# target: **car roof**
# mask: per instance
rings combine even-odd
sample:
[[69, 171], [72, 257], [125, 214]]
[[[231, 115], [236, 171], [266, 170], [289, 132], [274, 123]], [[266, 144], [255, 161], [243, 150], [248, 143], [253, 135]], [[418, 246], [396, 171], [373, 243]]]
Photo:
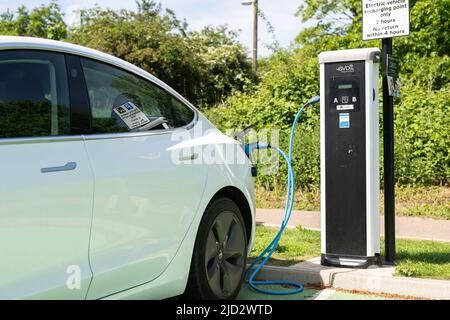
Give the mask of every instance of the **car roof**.
[[65, 53], [77, 55], [83, 57], [94, 59], [103, 62], [125, 69], [150, 80], [162, 87], [193, 107], [186, 99], [166, 84], [148, 72], [132, 64], [121, 59], [97, 50], [74, 44], [66, 42], [40, 38], [16, 36], [0, 36], [0, 50], [26, 49], [41, 50]]

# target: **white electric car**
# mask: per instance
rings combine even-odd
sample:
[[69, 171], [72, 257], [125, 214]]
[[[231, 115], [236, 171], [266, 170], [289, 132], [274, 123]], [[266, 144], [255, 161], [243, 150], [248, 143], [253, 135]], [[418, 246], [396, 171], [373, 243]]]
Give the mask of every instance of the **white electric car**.
[[107, 54], [72, 44], [35, 38], [0, 36], [0, 298], [5, 299], [160, 299], [182, 295], [196, 299], [234, 299], [240, 290], [248, 251], [251, 247], [254, 234], [255, 218], [251, 164], [239, 143], [221, 133], [198, 111], [181, 96], [165, 84], [140, 68]]

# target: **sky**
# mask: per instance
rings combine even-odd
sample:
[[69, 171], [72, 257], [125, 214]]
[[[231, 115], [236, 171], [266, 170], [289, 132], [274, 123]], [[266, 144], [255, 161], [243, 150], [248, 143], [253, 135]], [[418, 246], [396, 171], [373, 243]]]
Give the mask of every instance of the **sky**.
[[[239, 39], [247, 49], [250, 56], [252, 45], [252, 6], [242, 6], [241, 0], [160, 0], [162, 7], [173, 9], [179, 19], [185, 19], [192, 30], [199, 30], [208, 25], [218, 26], [227, 25], [230, 29], [239, 31]], [[302, 0], [259, 0], [260, 8], [275, 29], [275, 36], [281, 47], [287, 47], [300, 31], [303, 26], [299, 18], [294, 16]], [[76, 20], [75, 10], [94, 6], [96, 3], [102, 7], [116, 9], [124, 8], [129, 9], [136, 9], [135, 1], [131, 0], [59, 0], [60, 5], [65, 13], [65, 20], [70, 24]], [[22, 5], [31, 8], [44, 4], [49, 4], [52, 0], [0, 0], [0, 13], [9, 9], [13, 11]], [[270, 50], [266, 47], [273, 43], [273, 36], [268, 32], [265, 22], [259, 19], [259, 56], [269, 56]]]

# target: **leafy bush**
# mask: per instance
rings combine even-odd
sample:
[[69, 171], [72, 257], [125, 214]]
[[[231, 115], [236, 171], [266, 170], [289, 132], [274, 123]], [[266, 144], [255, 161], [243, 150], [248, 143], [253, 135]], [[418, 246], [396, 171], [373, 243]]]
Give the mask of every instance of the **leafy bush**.
[[[403, 97], [397, 101], [394, 107], [395, 123], [395, 178], [398, 184], [402, 185], [415, 184], [427, 185], [438, 184], [448, 184], [450, 180], [450, 115], [449, 111], [450, 101], [450, 94], [448, 88], [443, 88], [437, 91], [430, 91], [425, 88], [414, 86], [407, 86], [402, 89]], [[230, 106], [206, 111], [207, 116], [215, 114], [209, 118], [223, 129], [242, 128], [252, 124], [257, 128], [262, 128], [267, 126], [281, 128], [280, 135], [280, 147], [287, 152], [288, 148], [290, 130], [289, 126], [301, 104], [285, 98], [273, 97], [262, 104], [264, 94], [245, 94], [239, 93], [230, 98], [227, 102]], [[297, 128], [293, 154], [294, 158], [293, 164], [297, 177], [297, 187], [306, 190], [315, 190], [319, 188], [320, 182], [320, 141], [318, 107], [316, 106], [305, 112]], [[260, 175], [257, 179], [257, 184], [271, 190], [285, 187], [287, 168], [281, 161], [279, 170], [276, 174], [267, 176]], [[382, 151], [379, 158], [382, 164]], [[384, 178], [381, 170], [380, 179]]]
[[450, 116], [449, 112], [450, 100], [450, 94], [448, 89], [444, 88], [438, 91], [431, 91], [415, 86], [405, 89], [400, 105], [394, 107], [395, 121], [395, 173], [397, 181], [401, 184], [441, 184], [450, 182]]
[[78, 10], [79, 20], [72, 26], [68, 27], [64, 21], [62, 12], [57, 0], [52, 0], [49, 5], [42, 5], [29, 11], [23, 5], [14, 12], [8, 11], [0, 13], [0, 34], [48, 38], [67, 41], [99, 50], [121, 58], [140, 67], [161, 79], [198, 106], [212, 105], [221, 102], [234, 90], [241, 90], [255, 79], [245, 48], [237, 41], [237, 33], [224, 27], [206, 27], [200, 31], [190, 31], [186, 22], [178, 19], [173, 11], [167, 9], [163, 11], [160, 5], [154, 0], [136, 0], [137, 11], [122, 9], [123, 10], [102, 9], [98, 5], [93, 8]]
[[[300, 126], [297, 131], [293, 151], [293, 168], [296, 175], [295, 183], [297, 189], [310, 190], [317, 190], [320, 184], [320, 152], [319, 148], [320, 140], [320, 134], [318, 127]], [[287, 167], [283, 159], [279, 157], [279, 170], [272, 174], [259, 174], [256, 180], [257, 184], [263, 187], [267, 190], [284, 190], [287, 182]], [[280, 146], [282, 150], [288, 150], [290, 133], [290, 129], [280, 130]], [[263, 170], [266, 165], [262, 164], [260, 172], [264, 172]], [[267, 151], [259, 151], [263, 153]]]
[[[426, 185], [450, 183], [450, 84], [450, 61], [448, 55], [448, 41], [438, 41], [445, 33], [440, 28], [449, 24], [448, 0], [436, 2], [418, 0], [412, 2], [411, 27], [412, 35], [394, 40], [394, 51], [401, 59], [402, 97], [395, 100], [395, 178], [399, 185], [421, 184]], [[318, 21], [316, 25], [302, 31], [297, 38], [298, 48], [278, 51], [261, 64], [260, 83], [244, 92], [236, 92], [221, 105], [211, 110], [206, 110], [207, 115], [222, 129], [232, 129], [252, 126], [257, 129], [269, 127], [280, 129], [280, 147], [287, 151], [288, 146], [289, 128], [300, 106], [319, 91], [319, 73], [317, 56], [321, 51], [374, 46], [379, 45], [379, 41], [362, 42], [361, 37], [361, 5], [359, 0], [305, 0], [305, 6], [300, 8], [298, 14], [305, 21], [312, 19]], [[307, 111], [301, 119], [294, 148], [294, 169], [297, 175], [298, 186], [305, 190], [317, 190], [319, 186], [319, 108], [316, 106]], [[284, 188], [287, 172], [286, 167], [283, 163], [275, 175], [257, 177], [257, 184], [269, 190]], [[380, 123], [380, 137], [382, 137], [382, 123]], [[381, 165], [380, 180], [384, 176]], [[336, 20], [346, 22], [336, 25]]]

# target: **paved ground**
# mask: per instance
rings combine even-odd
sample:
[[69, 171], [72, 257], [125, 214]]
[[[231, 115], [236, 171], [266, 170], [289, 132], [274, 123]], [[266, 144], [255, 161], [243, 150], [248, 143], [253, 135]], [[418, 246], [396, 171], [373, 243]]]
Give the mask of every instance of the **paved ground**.
[[395, 267], [391, 266], [384, 266], [380, 268], [374, 266], [367, 269], [338, 268], [322, 266], [320, 263], [320, 256], [312, 259], [298, 263], [288, 267], [272, 266], [265, 266], [258, 274], [258, 278], [268, 280], [285, 280], [294, 281], [305, 285], [329, 288], [336, 290], [353, 291], [371, 293], [375, 295], [389, 295], [394, 297], [428, 299], [450, 299], [450, 281], [446, 280], [424, 279], [395, 276]]
[[[380, 296], [372, 295], [357, 294], [341, 291], [337, 291], [333, 289], [322, 289], [322, 290], [311, 288], [305, 288], [303, 292], [297, 294], [291, 295], [268, 295], [259, 293], [254, 290], [248, 286], [244, 285], [237, 299], [240, 300], [382, 300], [386, 298]], [[280, 286], [264, 286], [265, 288], [277, 291], [280, 290]]]
[[[424, 218], [408, 217], [396, 217], [396, 236], [400, 238], [405, 238], [431, 240], [446, 242], [450, 242], [450, 221], [446, 220], [437, 220]], [[320, 230], [320, 212], [302, 211], [293, 211], [289, 222], [288, 227], [294, 227], [300, 225], [308, 229], [315, 230]], [[279, 226], [285, 211], [282, 209], [257, 209], [256, 216], [256, 220], [257, 224], [262, 224], [268, 226]], [[382, 235], [384, 230], [384, 217], [380, 217]]]
[[356, 294], [347, 292], [332, 290], [334, 289], [323, 289], [325, 290], [320, 290], [317, 294], [312, 297], [311, 300], [388, 300], [387, 298], [379, 296], [373, 295]]
[[[313, 298], [314, 296], [318, 294], [320, 290], [316, 289], [309, 288], [305, 288], [302, 292], [296, 294], [290, 295], [269, 295], [260, 293], [256, 291], [249, 286], [244, 284], [236, 300], [305, 300]], [[279, 291], [284, 290], [279, 286], [270, 285], [266, 286], [262, 286], [262, 288], [271, 290], [275, 291]]]

